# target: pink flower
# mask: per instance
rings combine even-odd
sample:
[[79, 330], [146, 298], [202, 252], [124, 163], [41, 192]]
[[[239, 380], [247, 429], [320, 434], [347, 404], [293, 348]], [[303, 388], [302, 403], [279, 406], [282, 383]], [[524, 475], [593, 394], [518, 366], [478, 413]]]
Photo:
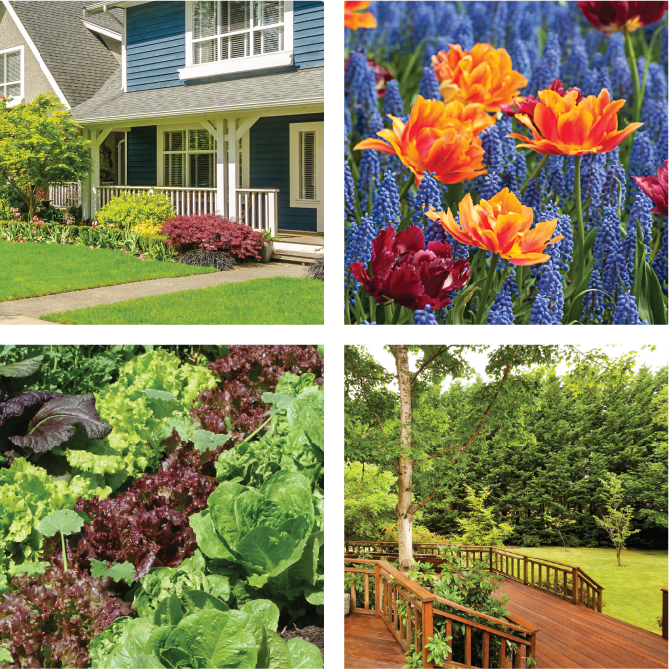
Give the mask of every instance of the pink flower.
[[38, 216], [35, 215], [33, 218], [33, 221], [36, 222], [39, 220]]
[[41, 228], [44, 224], [44, 221], [39, 221], [38, 223]]
[[657, 176], [647, 176], [643, 177], [637, 176], [632, 177], [641, 189], [653, 202], [654, 206], [651, 211], [660, 215], [667, 216], [668, 208], [668, 162], [666, 159], [664, 165], [659, 167], [657, 171]]
[[36, 232], [36, 228], [32, 227], [34, 228], [32, 228], [33, 232]]
[[141, 260], [145, 259], [144, 258], [143, 254], [140, 254], [139, 259]]
[[18, 212], [14, 212], [14, 214], [15, 218], [19, 218], [20, 217], [20, 213]]
[[93, 227], [97, 227], [98, 223], [97, 221], [93, 221], [92, 226]]
[[66, 222], [66, 225], [70, 226], [72, 223], [72, 221], [68, 219]]
[[90, 249], [92, 250], [95, 248], [92, 246], [90, 246]]
[[112, 228], [115, 226], [113, 224], [109, 224], [109, 227]]

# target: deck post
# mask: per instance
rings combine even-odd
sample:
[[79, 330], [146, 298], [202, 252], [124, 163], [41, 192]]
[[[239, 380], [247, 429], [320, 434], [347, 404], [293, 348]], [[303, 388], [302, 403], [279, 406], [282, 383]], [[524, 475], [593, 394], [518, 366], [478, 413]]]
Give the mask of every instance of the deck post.
[[422, 601], [422, 639], [421, 643], [422, 649], [422, 666], [427, 669], [432, 669], [433, 665], [432, 661], [428, 661], [429, 652], [426, 648], [426, 644], [429, 642], [433, 635], [433, 600]]
[[524, 575], [524, 584], [527, 585], [528, 583], [527, 575], [528, 567], [528, 559], [526, 555], [523, 555], [524, 571], [523, 569]]
[[663, 600], [662, 607], [662, 636], [664, 640], [668, 639], [668, 588], [661, 588]]
[[375, 575], [375, 617], [380, 619], [381, 597], [381, 587], [380, 570], [380, 566], [377, 561], [374, 567]]
[[491, 574], [493, 571], [493, 548], [491, 545], [489, 548], [489, 570]]
[[602, 614], [602, 587], [598, 585], [597, 592], [597, 611]]
[[579, 602], [578, 601], [578, 567], [572, 567], [572, 601], [576, 606]]

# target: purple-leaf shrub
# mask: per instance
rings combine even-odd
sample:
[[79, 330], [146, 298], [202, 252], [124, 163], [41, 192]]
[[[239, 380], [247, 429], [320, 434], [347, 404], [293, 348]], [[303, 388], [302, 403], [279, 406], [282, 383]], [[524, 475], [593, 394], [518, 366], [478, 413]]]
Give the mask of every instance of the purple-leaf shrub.
[[[269, 406], [263, 403], [261, 397], [263, 392], [273, 392], [278, 381], [286, 371], [296, 374], [313, 373], [319, 386], [323, 383], [324, 362], [315, 346], [283, 345], [231, 345], [228, 356], [211, 363], [210, 368], [220, 379], [217, 387], [203, 391], [195, 400], [190, 414], [197, 426], [217, 434], [227, 433], [235, 443], [239, 443], [249, 434], [261, 426], [268, 416]], [[225, 418], [231, 422], [232, 431], [226, 425]]]
[[68, 667], [81, 668], [90, 665], [88, 646], [91, 639], [119, 617], [131, 615], [131, 605], [123, 601], [107, 589], [113, 584], [110, 578], [95, 578], [75, 565], [70, 566], [67, 573], [63, 572], [60, 562], [52, 557], [44, 574], [31, 576], [25, 574], [11, 580], [8, 591], [0, 598], [0, 646], [9, 650], [15, 661], [9, 667]]
[[259, 258], [264, 239], [262, 234], [241, 223], [232, 223], [227, 219], [221, 216], [213, 214], [195, 215], [178, 216], [167, 220], [163, 225], [163, 234], [168, 236], [168, 244], [186, 250], [197, 248], [219, 251], [224, 251], [238, 259]]

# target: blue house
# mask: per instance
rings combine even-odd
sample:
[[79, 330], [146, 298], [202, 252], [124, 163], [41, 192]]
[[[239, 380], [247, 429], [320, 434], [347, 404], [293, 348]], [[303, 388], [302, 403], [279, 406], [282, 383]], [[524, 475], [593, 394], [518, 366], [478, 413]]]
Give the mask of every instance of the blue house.
[[166, 191], [179, 214], [216, 212], [259, 229], [317, 237], [323, 234], [324, 58], [324, 5], [313, 1], [102, 1], [85, 6], [83, 22], [106, 23], [108, 40], [118, 34], [122, 61], [96, 94], [71, 109], [91, 143], [93, 170], [83, 185], [84, 217], [94, 217], [96, 211], [119, 193], [157, 189]]

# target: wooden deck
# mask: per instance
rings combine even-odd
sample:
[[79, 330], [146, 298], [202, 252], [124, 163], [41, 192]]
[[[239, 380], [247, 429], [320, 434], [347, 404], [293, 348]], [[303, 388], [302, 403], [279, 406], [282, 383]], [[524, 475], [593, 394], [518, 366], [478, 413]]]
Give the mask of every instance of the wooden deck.
[[617, 619], [568, 602], [517, 582], [506, 579], [501, 591], [512, 600], [506, 604], [509, 613], [520, 617], [537, 628], [536, 660], [539, 668], [636, 668], [667, 667], [667, 642], [662, 636]]
[[352, 614], [345, 617], [345, 669], [400, 668], [406, 664], [406, 659], [399, 645], [393, 635], [381, 620], [369, 615]]

